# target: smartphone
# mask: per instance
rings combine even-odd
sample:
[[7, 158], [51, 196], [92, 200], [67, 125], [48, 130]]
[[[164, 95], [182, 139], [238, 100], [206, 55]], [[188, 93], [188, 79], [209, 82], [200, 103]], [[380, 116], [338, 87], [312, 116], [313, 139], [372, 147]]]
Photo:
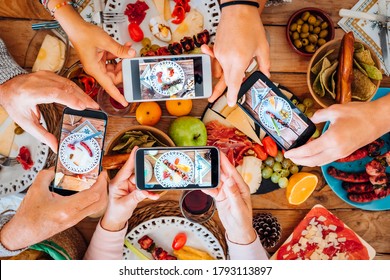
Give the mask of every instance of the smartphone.
[[144, 57], [129, 59], [124, 59], [122, 63], [124, 92], [125, 99], [129, 102], [158, 101], [177, 99], [190, 99], [207, 98], [211, 96], [212, 88], [211, 60], [209, 56], [204, 54], [195, 54], [193, 55], [163, 56], [151, 57]]
[[96, 181], [101, 169], [101, 161], [103, 153], [104, 142], [108, 117], [105, 112], [92, 110], [85, 110], [81, 111], [65, 108], [63, 112], [59, 145], [55, 167], [55, 178], [51, 188], [53, 192], [63, 195], [71, 195], [80, 191], [90, 188]]
[[180, 189], [184, 190], [191, 189], [214, 188], [218, 186], [219, 182], [220, 159], [219, 150], [215, 147], [196, 147], [154, 148], [141, 148], [136, 151], [136, 162], [135, 166], [136, 184], [137, 188], [144, 190], [161, 190]]
[[277, 142], [282, 149], [287, 150], [303, 145], [309, 140], [316, 130], [315, 124], [301, 112], [263, 73], [256, 71], [245, 80], [240, 89], [238, 96], [238, 105], [269, 135]]

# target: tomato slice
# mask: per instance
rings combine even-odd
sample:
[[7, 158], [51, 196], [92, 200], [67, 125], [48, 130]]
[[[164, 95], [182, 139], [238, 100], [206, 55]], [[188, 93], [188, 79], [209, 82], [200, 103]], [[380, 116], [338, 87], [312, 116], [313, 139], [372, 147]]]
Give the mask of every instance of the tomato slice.
[[144, 38], [144, 34], [140, 26], [135, 23], [130, 23], [128, 26], [128, 31], [131, 38], [134, 42], [140, 42]]
[[182, 232], [179, 232], [175, 237], [172, 244], [172, 248], [175, 250], [179, 250], [186, 244], [187, 238], [186, 234]]
[[275, 157], [277, 155], [278, 149], [276, 142], [269, 136], [267, 136], [263, 138], [262, 143], [264, 148], [268, 155]]
[[268, 155], [265, 150], [262, 146], [256, 143], [256, 144], [253, 145], [253, 149], [257, 157], [263, 161], [267, 159]]
[[179, 24], [184, 20], [186, 11], [185, 10], [183, 6], [176, 5], [171, 15], [174, 19], [173, 18], [172, 23], [177, 24]]

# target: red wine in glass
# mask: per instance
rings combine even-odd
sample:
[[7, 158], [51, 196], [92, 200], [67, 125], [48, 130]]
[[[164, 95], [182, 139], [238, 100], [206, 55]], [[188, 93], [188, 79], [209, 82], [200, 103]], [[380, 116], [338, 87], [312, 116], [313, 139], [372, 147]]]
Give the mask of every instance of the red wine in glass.
[[191, 214], [196, 215], [203, 214], [210, 210], [210, 209], [214, 202], [212, 197], [204, 193], [200, 190], [194, 190], [185, 194], [182, 204], [183, 209]]

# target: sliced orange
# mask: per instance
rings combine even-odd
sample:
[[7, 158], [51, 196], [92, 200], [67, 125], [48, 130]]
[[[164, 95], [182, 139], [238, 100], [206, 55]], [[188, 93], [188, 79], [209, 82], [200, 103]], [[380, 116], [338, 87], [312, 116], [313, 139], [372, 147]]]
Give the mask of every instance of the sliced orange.
[[286, 192], [287, 199], [289, 203], [294, 205], [298, 205], [302, 203], [312, 194], [316, 187], [318, 182], [317, 176], [311, 173], [305, 172], [300, 172], [293, 175], [289, 178], [289, 182], [287, 187]]

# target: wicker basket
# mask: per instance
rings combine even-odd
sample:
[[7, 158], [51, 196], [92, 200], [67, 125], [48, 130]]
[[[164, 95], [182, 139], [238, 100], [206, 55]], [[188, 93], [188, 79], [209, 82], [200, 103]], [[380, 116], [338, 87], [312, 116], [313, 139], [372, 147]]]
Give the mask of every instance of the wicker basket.
[[[143, 207], [137, 208], [134, 212], [131, 218], [129, 219], [128, 230], [129, 231], [141, 223], [146, 221], [152, 219], [165, 216], [173, 216], [184, 217], [181, 213], [179, 205], [177, 201], [168, 200], [166, 201], [154, 202]], [[225, 238], [224, 231], [213, 219], [209, 219], [211, 220], [201, 224], [204, 226], [214, 235], [221, 245], [226, 258], [227, 254], [227, 246]]]

